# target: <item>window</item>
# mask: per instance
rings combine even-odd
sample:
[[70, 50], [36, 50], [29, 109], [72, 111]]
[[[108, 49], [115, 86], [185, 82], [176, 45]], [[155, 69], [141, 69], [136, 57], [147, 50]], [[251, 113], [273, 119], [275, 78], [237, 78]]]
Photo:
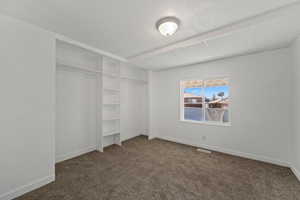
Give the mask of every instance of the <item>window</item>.
[[184, 121], [204, 123], [210, 124], [223, 125], [230, 125], [229, 112], [229, 80], [226, 78], [215, 78], [217, 79], [195, 80], [186, 80], [180, 82], [181, 88], [181, 120]]

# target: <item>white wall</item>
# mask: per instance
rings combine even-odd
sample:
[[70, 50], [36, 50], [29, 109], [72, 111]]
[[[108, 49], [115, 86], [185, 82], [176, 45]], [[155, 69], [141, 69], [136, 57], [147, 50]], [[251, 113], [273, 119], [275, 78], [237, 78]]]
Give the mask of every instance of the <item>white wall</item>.
[[292, 58], [293, 62], [292, 69], [292, 78], [293, 82], [292, 87], [292, 94], [291, 98], [292, 102], [292, 117], [293, 121], [292, 140], [292, 149], [291, 162], [292, 168], [294, 172], [298, 177], [299, 181], [300, 179], [300, 122], [299, 124], [300, 118], [300, 104], [299, 106], [300, 98], [300, 36], [293, 44], [291, 49], [292, 51]]
[[147, 116], [146, 111], [147, 103], [146, 105], [147, 100], [146, 91], [146, 85], [144, 84], [138, 83], [135, 81], [124, 79], [123, 81], [122, 79], [121, 90], [121, 132], [122, 140], [126, 140], [146, 133], [144, 129], [147, 129], [147, 122], [146, 124]]
[[[290, 110], [289, 106], [290, 90], [291, 85], [290, 80], [290, 53], [289, 49], [282, 49], [273, 51], [238, 57], [176, 69], [172, 69], [153, 73], [151, 105], [153, 109], [151, 116], [151, 137], [158, 137], [192, 145], [204, 147], [215, 150], [283, 165], [288, 165], [289, 160], [288, 156], [289, 152], [290, 130]], [[182, 79], [193, 79], [213, 77], [218, 77], [227, 75], [230, 79], [231, 113], [231, 127], [205, 125], [188, 123], [179, 121], [180, 116], [179, 93], [179, 81]]]
[[148, 107], [147, 84], [143, 81], [147, 81], [147, 73], [145, 70], [123, 64], [121, 68], [121, 77], [123, 77], [121, 80], [121, 132], [122, 140], [126, 140], [137, 136], [143, 134], [147, 134], [148, 124]]
[[96, 149], [97, 142], [96, 137], [97, 132], [96, 127], [96, 114], [97, 110], [96, 103], [96, 76], [94, 75], [76, 71], [69, 70], [65, 68], [57, 68], [56, 79], [56, 139], [56, 162], [62, 161]]
[[54, 126], [55, 104], [55, 48], [54, 35], [35, 27], [13, 19], [4, 16], [0, 16], [0, 79], [1, 102], [0, 107], [0, 133], [1, 137], [0, 142], [0, 199], [11, 199], [16, 196], [54, 180]]

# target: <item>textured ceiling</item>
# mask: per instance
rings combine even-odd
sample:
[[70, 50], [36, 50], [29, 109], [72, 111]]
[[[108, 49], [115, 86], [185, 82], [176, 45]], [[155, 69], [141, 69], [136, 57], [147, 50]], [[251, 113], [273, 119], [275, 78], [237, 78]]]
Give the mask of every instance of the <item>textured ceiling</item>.
[[298, 36], [300, 36], [300, 19], [300, 8], [300, 4], [283, 10], [279, 13], [274, 13], [271, 18], [257, 22], [253, 24], [229, 33], [217, 38], [215, 38], [204, 43], [200, 43], [183, 48], [174, 49], [167, 52], [144, 58], [143, 57], [131, 60], [135, 65], [144, 67], [145, 68], [153, 70], [159, 70], [169, 68], [204, 62], [229, 57], [262, 51], [275, 49], [289, 46], [294, 39]]
[[[0, 12], [31, 23], [66, 36], [81, 42], [125, 58], [141, 54], [176, 42], [232, 23], [297, 1], [293, 0], [250, 0], [246, 1], [236, 0], [124, 0], [77, 0], [0, 0]], [[180, 49], [141, 59], [135, 59], [133, 63], [149, 69], [159, 69], [207, 60], [228, 55], [269, 47], [284, 45], [293, 38], [298, 31], [299, 24], [293, 25], [289, 23], [292, 17], [300, 18], [299, 9], [295, 15], [286, 17], [277, 21], [266, 22], [242, 31], [208, 42], [208, 46], [203, 44]], [[165, 16], [177, 16], [181, 21], [180, 29], [173, 37], [167, 38], [160, 35], [155, 28], [156, 21]], [[279, 25], [288, 30], [280, 31]]]

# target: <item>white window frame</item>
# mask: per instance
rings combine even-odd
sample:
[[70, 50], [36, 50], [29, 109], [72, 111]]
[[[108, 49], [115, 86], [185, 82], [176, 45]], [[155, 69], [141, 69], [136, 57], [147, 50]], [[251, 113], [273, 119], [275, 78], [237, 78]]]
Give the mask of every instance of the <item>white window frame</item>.
[[[231, 82], [228, 76], [217, 76], [216, 77], [198, 78], [181, 79], [179, 82], [180, 90], [180, 120], [178, 121], [182, 122], [189, 123], [206, 125], [221, 126], [231, 126], [231, 88], [230, 84]], [[228, 80], [229, 94], [229, 98], [228, 103], [229, 101], [228, 114], [228, 121], [230, 121], [225, 123], [221, 122], [216, 122], [208, 121], [202, 120], [204, 121], [188, 120], [184, 119], [184, 88], [182, 82], [189, 81], [198, 80], [202, 80], [204, 84], [203, 88], [205, 88], [205, 82], [208, 80], [212, 80], [215, 79], [226, 79]], [[204, 90], [202, 94], [203, 104], [203, 108], [205, 104], [204, 100], [205, 98]], [[204, 116], [204, 120], [205, 118], [205, 111], [203, 112]]]

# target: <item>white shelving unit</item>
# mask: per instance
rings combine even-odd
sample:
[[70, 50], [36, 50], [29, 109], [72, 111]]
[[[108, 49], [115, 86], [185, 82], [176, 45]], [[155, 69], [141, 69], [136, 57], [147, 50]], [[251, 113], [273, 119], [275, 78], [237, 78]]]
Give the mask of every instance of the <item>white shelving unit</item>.
[[107, 57], [103, 57], [102, 62], [102, 141], [105, 143], [112, 143], [116, 144], [121, 145], [121, 141], [120, 122], [121, 121], [120, 114], [120, 62]]

